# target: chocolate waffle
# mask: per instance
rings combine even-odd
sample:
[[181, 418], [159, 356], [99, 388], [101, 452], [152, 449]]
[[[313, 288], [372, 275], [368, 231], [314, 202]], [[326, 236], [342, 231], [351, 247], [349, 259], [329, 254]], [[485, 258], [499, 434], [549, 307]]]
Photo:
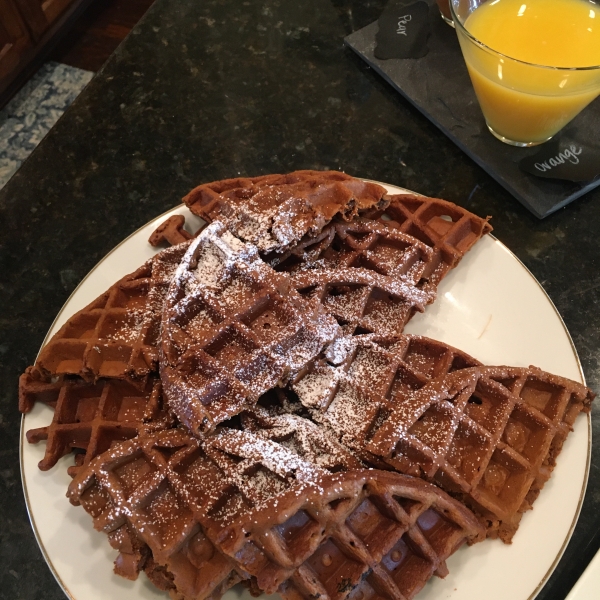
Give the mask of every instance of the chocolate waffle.
[[435, 288], [430, 285], [427, 276], [434, 252], [423, 242], [373, 221], [358, 220], [348, 223], [330, 223], [316, 237], [307, 239], [282, 255], [270, 253], [263, 258], [278, 271], [289, 273], [294, 287], [303, 295], [317, 298], [342, 326], [346, 334], [372, 332], [384, 335], [396, 335], [401, 333], [407, 321], [435, 298]]
[[269, 175], [261, 177], [233, 179], [213, 182], [199, 186], [190, 192], [183, 200], [191, 212], [210, 222], [217, 220], [226, 223], [231, 232], [243, 241], [252, 243], [262, 252], [283, 252], [306, 236], [316, 235], [334, 216], [339, 215], [348, 220], [365, 210], [373, 208], [384, 208], [388, 203], [383, 197], [386, 192], [385, 188], [374, 183], [366, 182], [337, 171], [298, 171], [285, 175]]
[[28, 443], [37, 443], [42, 440], [47, 440], [44, 458], [39, 463], [39, 468], [44, 471], [51, 469], [61, 457], [74, 452], [75, 464], [67, 469], [72, 477], [95, 457], [110, 448], [114, 443], [133, 438], [139, 434], [167, 428], [173, 426], [173, 420], [163, 406], [160, 381], [155, 377], [149, 378], [144, 389], [140, 390], [126, 381], [103, 379], [94, 383], [85, 381], [80, 378], [60, 378], [53, 382], [45, 382], [36, 370], [30, 368], [20, 377], [20, 410], [25, 413], [30, 411], [35, 402], [44, 402], [54, 408], [53, 420], [48, 426], [29, 430], [26, 435]]
[[[271, 441], [266, 434], [260, 438], [247, 431], [223, 429], [201, 441], [181, 429], [170, 429], [139, 437], [114, 446], [79, 472], [69, 488], [68, 495], [73, 503], [80, 504], [92, 515], [96, 529], [107, 532], [112, 546], [121, 552], [114, 566], [118, 574], [134, 579], [142, 568], [161, 589], [172, 589], [183, 598], [218, 598], [227, 588], [248, 575], [220, 552], [208, 536], [208, 530], [215, 534], [222, 529], [222, 522], [245, 512], [285, 489], [300, 490], [326, 469], [314, 466], [280, 443]], [[321, 460], [332, 472], [355, 466], [356, 460], [338, 444], [332, 453]], [[323, 453], [322, 434], [315, 430], [309, 437], [313, 443], [316, 439]], [[272, 437], [282, 437], [281, 432], [272, 429]], [[289, 430], [283, 438], [290, 442]]]
[[449, 270], [455, 267], [469, 249], [484, 235], [493, 229], [488, 223], [489, 217], [484, 219], [451, 202], [415, 194], [407, 193], [387, 196], [389, 206], [366, 211], [364, 216], [371, 219], [378, 219], [388, 226], [417, 238], [434, 250], [433, 261], [427, 274], [429, 285], [435, 289]]
[[355, 597], [359, 593], [393, 599], [412, 598], [432, 574], [446, 575], [445, 559], [465, 541], [476, 541], [483, 533], [473, 514], [435, 487], [415, 479], [388, 472], [361, 470], [332, 474], [301, 459], [279, 444], [259, 439], [248, 432], [223, 429], [201, 441], [177, 429], [126, 442], [97, 458], [70, 484], [69, 497], [93, 515], [95, 528], [109, 532], [125, 526], [151, 550], [153, 562], [162, 566], [180, 599], [217, 597], [235, 572], [241, 577], [253, 576], [254, 586], [268, 593], [279, 591], [287, 598], [314, 598], [317, 590], [327, 598]]
[[207, 227], [191, 245], [175, 274], [165, 304], [161, 337], [161, 377], [168, 403], [179, 419], [195, 433], [211, 430], [219, 423], [253, 406], [261, 395], [285, 380], [289, 372], [300, 369], [337, 335], [339, 329], [334, 319], [326, 314], [318, 302], [305, 300], [293, 289], [286, 274], [278, 274], [261, 260], [255, 247], [241, 242], [230, 234], [222, 223], [215, 222]]
[[77, 375], [89, 382], [101, 378], [125, 379], [144, 389], [149, 375], [158, 371], [158, 354], [157, 345], [162, 313], [162, 305], [172, 276], [188, 246], [189, 242], [162, 251], [133, 273], [123, 278], [85, 308], [71, 317], [41, 350], [35, 365], [48, 382], [52, 376]]
[[[382, 461], [397, 471], [426, 478], [461, 499], [486, 521], [489, 536], [509, 542], [517, 529], [522, 512], [530, 508], [554, 468], [556, 459], [579, 411], [589, 412], [594, 394], [582, 384], [546, 373], [536, 368], [482, 367], [465, 355], [440, 343], [404, 335], [397, 343], [392, 340], [379, 344], [368, 340], [354, 340], [329, 359], [336, 367], [321, 359], [296, 377], [293, 387], [303, 405], [311, 408], [314, 418], [332, 428], [346, 445], [357, 451], [364, 460], [380, 465]], [[416, 346], [421, 349], [415, 357], [410, 349]]]
[[[198, 599], [217, 598], [247, 575], [237, 573], [233, 562], [218, 551], [206, 537], [203, 529], [193, 518], [187, 504], [178, 497], [167, 475], [168, 456], [189, 458], [190, 450], [202, 452], [196, 439], [179, 429], [172, 429], [147, 436], [133, 439], [117, 445], [98, 457], [77, 475], [69, 487], [67, 495], [73, 504], [80, 505], [93, 517], [95, 529], [108, 533], [110, 544], [120, 553], [115, 561], [115, 573], [134, 580], [142, 569], [157, 587], [172, 592], [173, 597]], [[214, 463], [207, 462], [214, 472]]]

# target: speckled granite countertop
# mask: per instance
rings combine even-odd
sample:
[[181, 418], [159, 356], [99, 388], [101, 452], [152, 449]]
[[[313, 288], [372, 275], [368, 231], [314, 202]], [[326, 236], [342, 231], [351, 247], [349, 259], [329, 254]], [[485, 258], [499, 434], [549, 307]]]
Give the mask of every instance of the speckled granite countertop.
[[[599, 189], [543, 221], [538, 221], [342, 44], [345, 35], [374, 21], [383, 9], [384, 0], [273, 0], [241, 2], [237, 0], [159, 0], [0, 194], [0, 390], [0, 598], [28, 600], [65, 598], [42, 558], [29, 524], [20, 481], [18, 453], [20, 415], [17, 410], [17, 377], [33, 361], [52, 320], [77, 283], [114, 245], [147, 221], [172, 206], [196, 183], [243, 174], [252, 175], [306, 168], [339, 168], [359, 176], [388, 182], [458, 202], [476, 213], [493, 215], [494, 232], [538, 278], [562, 314], [577, 347], [589, 385], [600, 391], [600, 277], [597, 240], [600, 227]], [[578, 527], [554, 575], [538, 597], [544, 600], [564, 598], [600, 545], [600, 406], [593, 408], [594, 442], [590, 482]]]

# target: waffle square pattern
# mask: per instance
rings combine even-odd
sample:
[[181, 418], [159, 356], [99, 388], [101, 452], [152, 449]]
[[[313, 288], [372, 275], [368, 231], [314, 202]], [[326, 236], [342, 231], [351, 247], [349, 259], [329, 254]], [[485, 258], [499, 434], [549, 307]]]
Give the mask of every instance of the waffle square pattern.
[[400, 472], [422, 477], [435, 483], [460, 498], [487, 522], [489, 535], [509, 542], [517, 528], [523, 511], [528, 510], [552, 472], [557, 457], [577, 415], [582, 411], [589, 411], [594, 394], [582, 384], [544, 372], [537, 368], [485, 367], [466, 355], [441, 343], [413, 336], [384, 340], [366, 336], [341, 343], [329, 351], [329, 361], [322, 359], [300, 373], [292, 386], [301, 403], [309, 409], [314, 418], [332, 428], [347, 446], [356, 450], [369, 462], [381, 465], [380, 461]]
[[89, 381], [104, 377], [127, 379], [143, 388], [148, 374], [157, 371], [158, 363], [157, 345], [162, 315], [162, 305], [173, 274], [188, 247], [185, 243], [165, 250], [153, 257], [133, 273], [124, 277], [89, 305], [69, 319], [42, 350], [35, 365], [46, 378], [64, 375], [77, 375]]

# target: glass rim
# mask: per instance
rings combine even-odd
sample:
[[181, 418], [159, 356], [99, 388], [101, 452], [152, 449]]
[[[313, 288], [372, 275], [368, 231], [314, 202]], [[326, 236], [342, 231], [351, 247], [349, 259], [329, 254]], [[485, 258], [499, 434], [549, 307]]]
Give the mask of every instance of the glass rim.
[[[471, 42], [488, 52], [526, 66], [549, 70], [557, 72], [575, 72], [600, 70], [600, 65], [581, 67], [559, 67], [534, 63], [517, 59], [493, 49], [482, 42], [472, 35], [464, 26], [458, 15], [456, 13], [454, 7], [454, 3], [460, 0], [449, 0], [450, 9], [455, 27], [459, 27], [461, 30]], [[587, 0], [589, 4], [594, 4], [597, 6], [595, 2]]]

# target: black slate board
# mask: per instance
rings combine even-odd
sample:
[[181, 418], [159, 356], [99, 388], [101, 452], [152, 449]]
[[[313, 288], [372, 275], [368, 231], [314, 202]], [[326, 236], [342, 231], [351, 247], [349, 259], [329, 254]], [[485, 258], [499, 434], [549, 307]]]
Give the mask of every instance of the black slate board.
[[[432, 33], [428, 43], [430, 52], [421, 59], [396, 59], [380, 60], [374, 57], [375, 39], [379, 24], [375, 22], [347, 36], [344, 41], [350, 47], [441, 130], [470, 157], [483, 168], [529, 210], [539, 218], [543, 218], [600, 185], [600, 178], [584, 183], [539, 178], [521, 171], [518, 165], [520, 160], [539, 151], [540, 146], [531, 148], [516, 148], [496, 140], [488, 131], [477, 101], [460, 49], [455, 30], [441, 19], [437, 6], [432, 4], [429, 15]], [[598, 148], [598, 160], [600, 161], [598, 138], [600, 131], [600, 97], [579, 114], [560, 134], [592, 148]]]

